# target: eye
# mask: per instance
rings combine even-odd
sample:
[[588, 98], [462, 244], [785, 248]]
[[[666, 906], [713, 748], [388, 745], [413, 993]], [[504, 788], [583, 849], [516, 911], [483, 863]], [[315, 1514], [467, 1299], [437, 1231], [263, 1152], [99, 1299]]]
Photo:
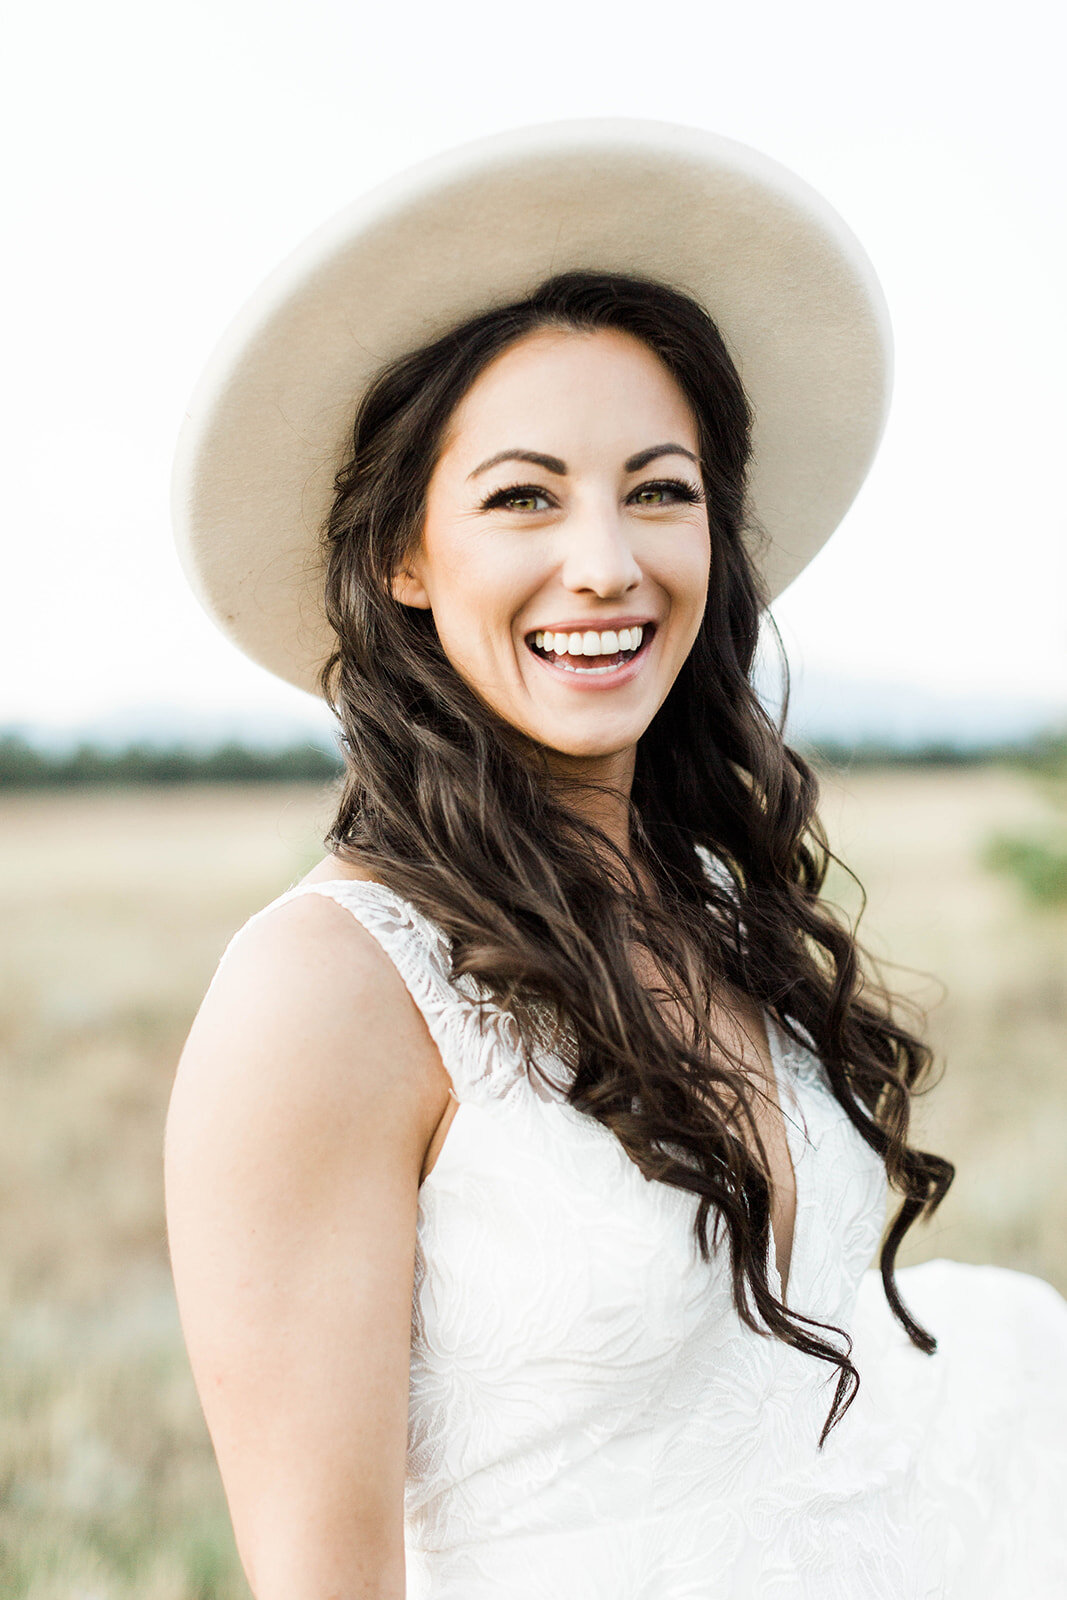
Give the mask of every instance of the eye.
[[683, 480], [673, 479], [659, 479], [641, 485], [630, 494], [629, 499], [634, 504], [656, 507], [674, 503], [702, 504], [705, 496], [690, 483]]
[[514, 485], [494, 491], [481, 504], [481, 510], [504, 509], [513, 510], [527, 514], [546, 510], [550, 508], [551, 500], [544, 490], [536, 486], [528, 485]]

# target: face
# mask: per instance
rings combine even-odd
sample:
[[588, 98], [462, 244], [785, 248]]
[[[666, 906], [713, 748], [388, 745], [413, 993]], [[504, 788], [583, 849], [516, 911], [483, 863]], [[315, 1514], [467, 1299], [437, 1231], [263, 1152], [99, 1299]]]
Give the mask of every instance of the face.
[[710, 538], [698, 459], [697, 425], [686, 399], [658, 357], [634, 336], [612, 330], [580, 333], [542, 330], [505, 350], [483, 373], [457, 407], [429, 486], [422, 542], [393, 583], [401, 602], [431, 609], [440, 642], [454, 667], [479, 697], [524, 736], [544, 748], [557, 770], [621, 776], [631, 767], [637, 741], [663, 702], [695, 640], [704, 608], [709, 574]]

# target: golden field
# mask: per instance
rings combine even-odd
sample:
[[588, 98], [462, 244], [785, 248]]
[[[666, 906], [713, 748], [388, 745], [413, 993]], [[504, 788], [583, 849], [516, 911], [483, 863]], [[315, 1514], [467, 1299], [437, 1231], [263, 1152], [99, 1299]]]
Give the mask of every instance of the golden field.
[[[28, 793], [0, 799], [0, 906], [5, 944], [0, 1006], [6, 1113], [0, 1124], [0, 1326], [3, 1399], [0, 1594], [30, 1600], [247, 1600], [210, 1448], [186, 1364], [167, 1266], [160, 1172], [163, 1125], [173, 1068], [192, 1014], [232, 930], [318, 860], [330, 799], [321, 787], [291, 786]], [[856, 870], [870, 897], [860, 931], [890, 981], [924, 1006], [943, 1077], [917, 1104], [917, 1141], [957, 1162], [957, 1182], [934, 1223], [913, 1233], [904, 1261], [940, 1256], [994, 1262], [1041, 1274], [1067, 1293], [1067, 910], [1031, 910], [1011, 881], [990, 876], [978, 863], [989, 833], [1029, 822], [1041, 804], [1026, 778], [1005, 770], [859, 772], [826, 780], [824, 816], [836, 849]], [[835, 868], [831, 892], [853, 912], [855, 887]]]

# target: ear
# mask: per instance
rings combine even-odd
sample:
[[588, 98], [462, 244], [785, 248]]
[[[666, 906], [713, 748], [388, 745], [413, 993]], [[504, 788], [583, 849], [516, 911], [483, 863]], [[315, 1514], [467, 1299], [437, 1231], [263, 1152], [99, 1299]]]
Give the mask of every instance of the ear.
[[395, 573], [391, 581], [391, 591], [394, 599], [401, 604], [419, 609], [430, 609], [430, 599], [419, 577], [412, 570], [404, 568]]

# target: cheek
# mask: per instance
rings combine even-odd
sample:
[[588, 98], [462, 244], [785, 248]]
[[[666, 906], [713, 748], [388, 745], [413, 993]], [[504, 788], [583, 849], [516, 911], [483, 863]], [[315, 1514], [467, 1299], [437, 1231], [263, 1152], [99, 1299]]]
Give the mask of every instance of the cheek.
[[530, 600], [530, 573], [502, 544], [467, 537], [426, 543], [425, 583], [438, 635], [446, 654], [469, 685], [485, 695], [509, 678], [513, 655], [512, 642], [516, 620]]
[[543, 578], [530, 550], [508, 540], [464, 537], [427, 545], [426, 586], [439, 628], [446, 629], [460, 624], [473, 631], [468, 637], [498, 638], [530, 602]]
[[706, 534], [700, 535], [695, 533], [693, 539], [676, 549], [669, 573], [664, 574], [664, 586], [671, 597], [672, 608], [679, 622], [676, 651], [678, 666], [687, 657], [698, 635], [706, 608], [711, 569], [711, 555], [710, 542]]
[[673, 542], [669, 548], [661, 554], [658, 564], [657, 580], [680, 609], [686, 610], [696, 607], [702, 614], [710, 581], [711, 561], [710, 541], [706, 528], [695, 527], [685, 531], [685, 536]]

